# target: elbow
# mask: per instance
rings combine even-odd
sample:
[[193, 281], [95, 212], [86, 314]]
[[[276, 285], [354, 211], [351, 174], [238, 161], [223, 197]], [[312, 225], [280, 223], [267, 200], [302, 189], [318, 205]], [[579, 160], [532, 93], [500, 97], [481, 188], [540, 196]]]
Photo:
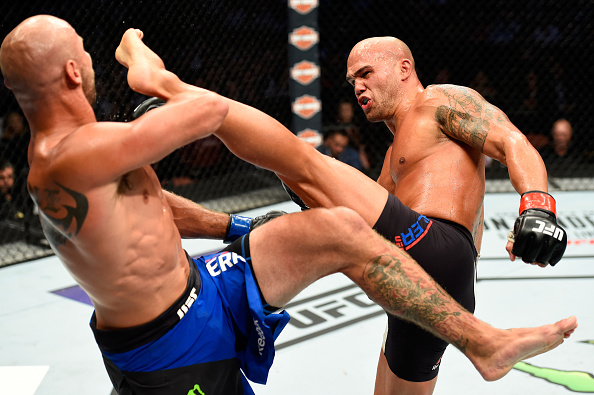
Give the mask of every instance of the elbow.
[[208, 92], [210, 93], [205, 94], [203, 98], [206, 102], [205, 104], [208, 109], [208, 113], [210, 118], [212, 122], [212, 130], [215, 131], [221, 126], [229, 111], [229, 103], [225, 98], [218, 94], [213, 92]]
[[522, 162], [529, 159], [532, 161], [536, 159], [540, 159], [540, 156], [537, 151], [528, 140], [521, 132], [518, 132], [513, 134], [506, 143], [502, 152], [503, 159], [502, 163], [509, 167], [507, 162]]

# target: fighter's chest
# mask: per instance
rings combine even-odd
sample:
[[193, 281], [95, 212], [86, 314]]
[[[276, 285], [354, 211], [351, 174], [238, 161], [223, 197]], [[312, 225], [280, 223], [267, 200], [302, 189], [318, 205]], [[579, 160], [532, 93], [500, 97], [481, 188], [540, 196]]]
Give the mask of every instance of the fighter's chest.
[[415, 124], [407, 128], [402, 128], [395, 133], [391, 149], [390, 166], [392, 177], [395, 181], [405, 176], [410, 172], [416, 169], [429, 158], [435, 155], [439, 155], [442, 150], [442, 145], [450, 140], [437, 129], [430, 129], [419, 124]]

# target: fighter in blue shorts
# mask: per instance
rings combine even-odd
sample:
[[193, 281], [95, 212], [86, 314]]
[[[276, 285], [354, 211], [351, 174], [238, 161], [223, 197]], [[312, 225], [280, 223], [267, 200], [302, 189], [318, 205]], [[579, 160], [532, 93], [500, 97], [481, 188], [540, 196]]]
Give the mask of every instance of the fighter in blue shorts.
[[254, 382], [265, 384], [274, 355], [274, 341], [289, 320], [289, 315], [285, 311], [274, 313], [277, 309], [265, 303], [251, 268], [248, 235], [237, 240], [221, 252], [193, 259], [189, 258], [190, 274], [185, 292], [171, 307], [151, 322], [134, 328], [106, 331], [97, 329], [94, 315], [90, 323], [109, 375], [118, 394], [186, 394], [188, 389], [195, 388], [195, 394], [254, 394], [245, 377]]
[[[410, 209], [390, 193], [384, 210], [374, 227], [376, 231], [406, 251], [454, 298], [470, 312], [474, 312], [475, 304], [475, 285], [477, 252], [470, 232], [464, 227], [456, 223], [441, 219], [427, 217]], [[429, 381], [437, 376], [441, 359], [448, 343], [434, 336], [415, 325], [388, 314], [388, 327], [383, 350], [390, 368], [398, 377], [411, 381]]]

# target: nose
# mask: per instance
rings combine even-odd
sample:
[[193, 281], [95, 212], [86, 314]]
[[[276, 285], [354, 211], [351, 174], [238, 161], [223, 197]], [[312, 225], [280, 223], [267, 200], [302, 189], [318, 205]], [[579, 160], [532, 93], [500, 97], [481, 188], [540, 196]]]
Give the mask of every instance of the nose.
[[356, 96], [358, 96], [366, 90], [366, 88], [363, 82], [359, 80], [355, 80], [354, 87], [355, 92]]

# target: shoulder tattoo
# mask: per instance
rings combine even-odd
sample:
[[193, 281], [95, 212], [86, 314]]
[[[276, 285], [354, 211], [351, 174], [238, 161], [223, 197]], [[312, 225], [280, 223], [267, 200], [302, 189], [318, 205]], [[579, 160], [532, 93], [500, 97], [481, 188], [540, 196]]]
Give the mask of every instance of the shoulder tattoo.
[[[88, 200], [85, 195], [76, 191], [70, 189], [56, 182], [58, 189], [40, 189], [28, 183], [29, 192], [39, 206], [40, 212], [41, 223], [49, 242], [55, 246], [63, 245], [69, 239], [74, 235], [78, 234], [84, 222], [88, 212]], [[72, 198], [73, 204], [71, 205], [62, 203], [62, 196], [65, 193]], [[66, 211], [64, 215], [60, 217], [56, 216], [62, 209]]]
[[491, 122], [499, 120], [494, 117], [499, 116], [489, 104], [477, 94], [466, 88], [458, 87], [443, 88], [439, 87], [438, 90], [448, 99], [448, 105], [442, 105], [438, 107], [435, 113], [436, 121], [451, 135], [455, 138], [465, 142], [482, 151], [489, 129]]

